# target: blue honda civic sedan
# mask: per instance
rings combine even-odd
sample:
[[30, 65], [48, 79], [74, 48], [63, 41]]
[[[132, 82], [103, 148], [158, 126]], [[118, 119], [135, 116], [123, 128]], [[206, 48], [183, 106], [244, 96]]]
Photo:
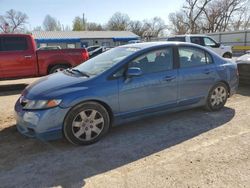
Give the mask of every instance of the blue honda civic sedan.
[[201, 46], [193, 44], [177, 42], [153, 42], [151, 43], [140, 43], [121, 46], [110, 50], [76, 67], [44, 77], [27, 87], [22, 93], [15, 106], [15, 111], [18, 131], [26, 136], [49, 140], [64, 137], [70, 142], [74, 144], [90, 144], [99, 140], [107, 133], [111, 126], [119, 124], [127, 120], [165, 112], [174, 111], [202, 106], [211, 111], [216, 111], [222, 109], [228, 98], [236, 92], [238, 85], [238, 78], [237, 65], [229, 60], [221, 58], [213, 52]]

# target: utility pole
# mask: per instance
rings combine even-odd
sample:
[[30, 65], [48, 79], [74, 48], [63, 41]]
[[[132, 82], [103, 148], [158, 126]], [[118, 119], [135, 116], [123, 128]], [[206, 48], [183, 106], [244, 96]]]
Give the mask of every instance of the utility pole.
[[83, 21], [82, 19], [83, 23], [84, 30], [88, 30], [87, 29], [85, 18], [85, 14], [83, 12], [83, 19], [82, 17]]

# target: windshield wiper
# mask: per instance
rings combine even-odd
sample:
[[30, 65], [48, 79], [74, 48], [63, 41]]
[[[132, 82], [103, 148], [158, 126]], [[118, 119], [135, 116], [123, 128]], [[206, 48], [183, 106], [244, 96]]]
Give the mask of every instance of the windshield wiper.
[[74, 71], [81, 74], [81, 75], [86, 77], [90, 77], [88, 74], [77, 69], [71, 69], [71, 71]]

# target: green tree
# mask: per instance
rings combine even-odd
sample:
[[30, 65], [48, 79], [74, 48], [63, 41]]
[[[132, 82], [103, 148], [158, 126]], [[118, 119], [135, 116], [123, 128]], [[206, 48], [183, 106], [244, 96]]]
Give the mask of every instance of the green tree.
[[85, 30], [85, 20], [83, 21], [84, 20], [80, 17], [78, 16], [74, 18], [73, 23], [73, 31], [81, 31]]

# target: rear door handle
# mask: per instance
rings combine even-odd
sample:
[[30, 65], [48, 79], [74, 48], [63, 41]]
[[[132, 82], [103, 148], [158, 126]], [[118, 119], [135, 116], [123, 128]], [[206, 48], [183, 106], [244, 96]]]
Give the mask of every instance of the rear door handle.
[[167, 81], [171, 81], [175, 79], [177, 77], [175, 76], [167, 76], [162, 80]]
[[204, 72], [204, 74], [209, 74], [213, 71], [210, 69], [205, 69]]
[[33, 58], [32, 57], [31, 55], [27, 55], [23, 57], [27, 59], [29, 58]]

